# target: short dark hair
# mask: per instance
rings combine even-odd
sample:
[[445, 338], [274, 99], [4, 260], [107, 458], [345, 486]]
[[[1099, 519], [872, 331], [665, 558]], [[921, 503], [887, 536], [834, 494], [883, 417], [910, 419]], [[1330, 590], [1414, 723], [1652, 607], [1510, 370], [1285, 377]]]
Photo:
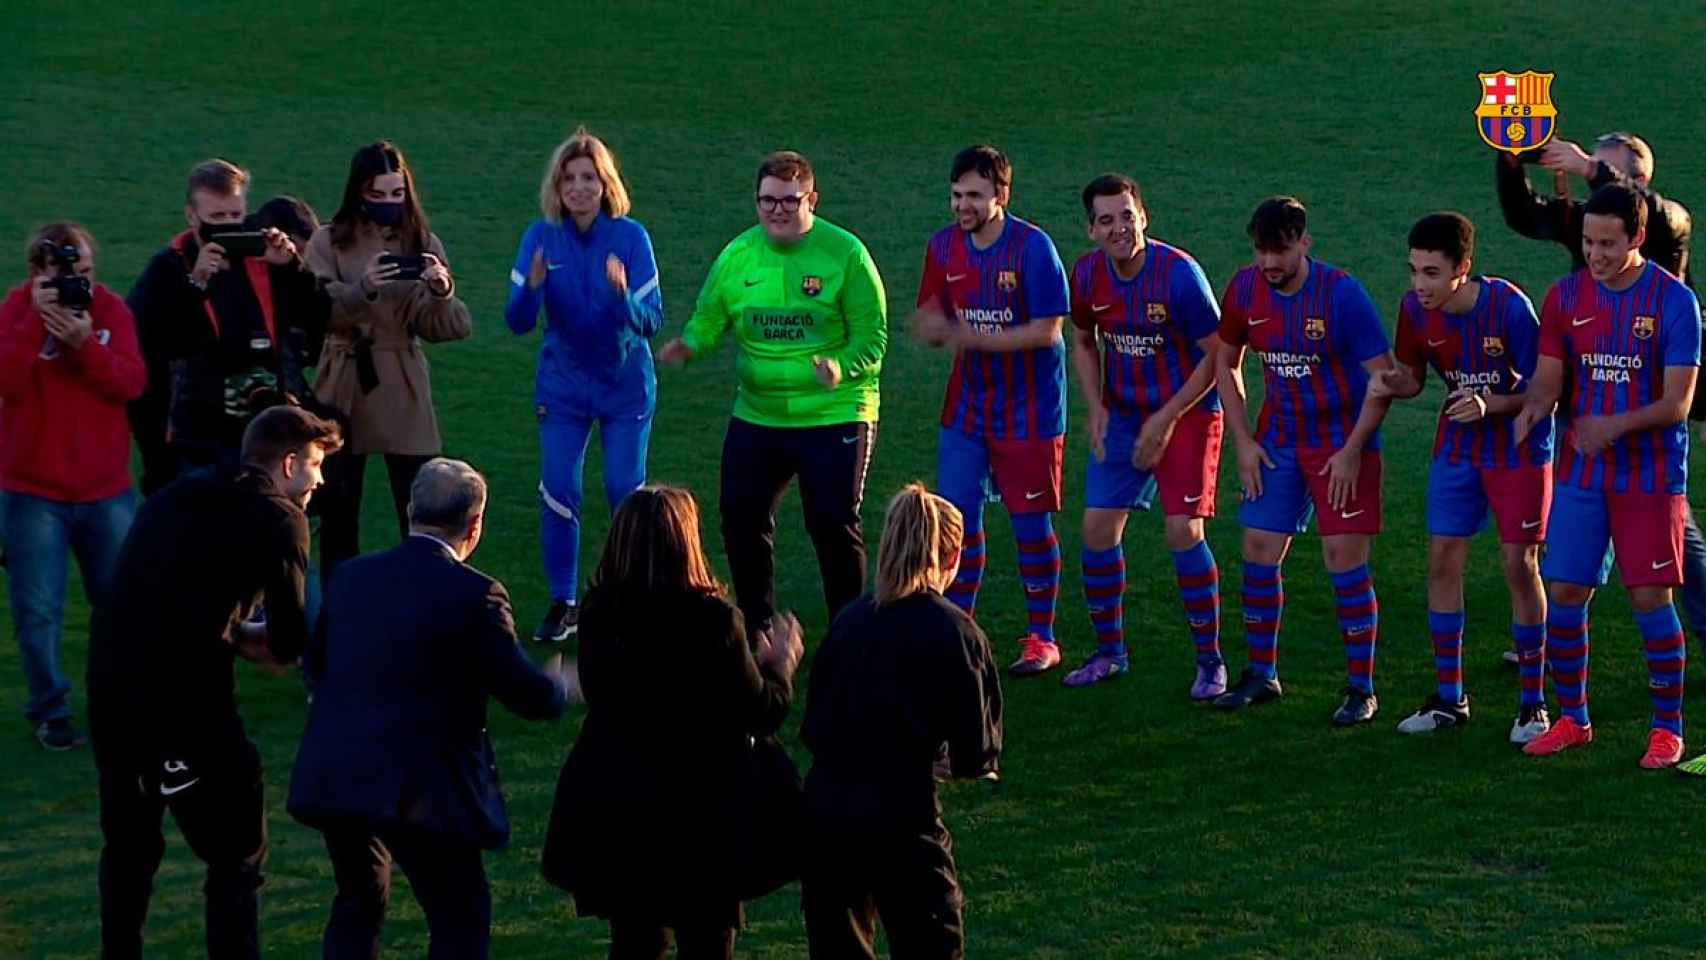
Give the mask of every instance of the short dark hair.
[[276, 228], [300, 243], [311, 237], [319, 229], [319, 221], [316, 213], [308, 203], [292, 196], [282, 195], [268, 200], [255, 211], [251, 218], [253, 226], [258, 229]]
[[245, 429], [241, 445], [241, 459], [243, 464], [269, 470], [291, 453], [301, 454], [310, 445], [319, 446], [327, 455], [342, 447], [341, 430], [336, 422], [318, 417], [299, 406], [277, 405], [262, 411]]
[[1305, 207], [1300, 200], [1292, 196], [1276, 195], [1263, 200], [1255, 209], [1247, 226], [1247, 233], [1256, 247], [1262, 250], [1281, 250], [1296, 242], [1307, 230], [1307, 216]]
[[488, 486], [484, 477], [467, 462], [437, 456], [421, 466], [411, 486], [408, 513], [410, 526], [453, 535], [462, 533], [482, 511], [487, 499]]
[[1473, 257], [1475, 232], [1472, 222], [1463, 214], [1453, 211], [1440, 211], [1424, 216], [1413, 225], [1408, 236], [1409, 249], [1440, 252], [1454, 265], [1460, 265]]
[[95, 243], [87, 228], [73, 221], [62, 221], [44, 225], [32, 233], [26, 253], [28, 269], [38, 272], [46, 272], [50, 266], [48, 246], [78, 245], [86, 246], [93, 255], [95, 248]]
[[246, 170], [224, 159], [214, 158], [198, 164], [190, 171], [187, 181], [186, 202], [192, 202], [195, 192], [205, 192], [219, 196], [232, 196], [243, 193], [249, 184], [250, 176]]
[[1143, 202], [1139, 186], [1135, 180], [1125, 175], [1117, 173], [1107, 173], [1093, 179], [1082, 191], [1082, 201], [1088, 218], [1094, 220], [1094, 200], [1099, 197], [1114, 197], [1129, 193], [1139, 209], [1143, 209]]
[[1627, 236], [1632, 239], [1639, 235], [1646, 227], [1648, 210], [1645, 200], [1633, 187], [1620, 184], [1608, 184], [1595, 190], [1586, 202], [1583, 215], [1615, 216], [1622, 220]]
[[755, 180], [755, 192], [765, 178], [772, 177], [785, 181], [801, 183], [809, 194], [815, 185], [815, 175], [810, 161], [801, 153], [791, 150], [779, 150], [766, 155], [760, 163]]
[[955, 155], [950, 170], [949, 183], [956, 182], [967, 173], [975, 173], [991, 181], [997, 192], [1011, 187], [1012, 169], [1010, 161], [1004, 153], [992, 145], [980, 144], [965, 148]]

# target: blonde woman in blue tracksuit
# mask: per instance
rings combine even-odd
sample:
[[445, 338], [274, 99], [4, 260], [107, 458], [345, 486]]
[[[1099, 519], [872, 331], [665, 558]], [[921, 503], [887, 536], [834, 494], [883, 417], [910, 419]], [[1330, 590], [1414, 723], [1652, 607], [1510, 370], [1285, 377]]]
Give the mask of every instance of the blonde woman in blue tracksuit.
[[523, 234], [511, 274], [505, 322], [516, 335], [531, 332], [543, 305], [547, 323], [538, 363], [535, 397], [541, 443], [541, 546], [552, 602], [533, 637], [539, 642], [560, 643], [575, 632], [578, 621], [577, 595], [583, 462], [592, 425], [598, 423], [603, 449], [605, 491], [611, 510], [646, 479], [647, 449], [654, 411], [656, 382], [649, 340], [659, 331], [663, 319], [656, 264], [647, 230], [627, 216], [631, 202], [609, 147], [581, 127], [553, 151], [540, 189], [541, 218]]

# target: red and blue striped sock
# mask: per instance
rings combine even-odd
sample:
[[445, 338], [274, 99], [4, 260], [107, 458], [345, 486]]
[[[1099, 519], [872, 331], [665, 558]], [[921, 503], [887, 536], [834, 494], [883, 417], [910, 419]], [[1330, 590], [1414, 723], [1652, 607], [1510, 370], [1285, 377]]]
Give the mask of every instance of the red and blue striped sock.
[[986, 559], [985, 535], [981, 527], [974, 524], [969, 513], [965, 519], [966, 527], [963, 534], [961, 559], [958, 572], [944, 596], [970, 616], [974, 614], [978, 594], [984, 572]]
[[1243, 568], [1242, 600], [1249, 656], [1249, 668], [1254, 675], [1266, 678], [1277, 677], [1277, 643], [1284, 603], [1283, 580], [1280, 566], [1246, 561]]
[[1117, 545], [1106, 550], [1097, 551], [1086, 547], [1081, 552], [1084, 593], [1097, 642], [1097, 654], [1123, 656], [1127, 653], [1123, 635], [1123, 594], [1125, 587], [1125, 562], [1122, 547]]
[[1457, 704], [1463, 699], [1462, 657], [1465, 611], [1437, 611], [1429, 609], [1428, 618], [1436, 667], [1437, 696], [1446, 704]]
[[1649, 675], [1649, 689], [1653, 707], [1652, 728], [1668, 730], [1679, 737], [1683, 734], [1682, 711], [1686, 655], [1684, 633], [1674, 606], [1668, 603], [1646, 613], [1637, 613], [1635, 617], [1644, 643]]
[[1206, 541], [1200, 541], [1186, 550], [1172, 552], [1178, 585], [1199, 664], [1209, 665], [1221, 662], [1222, 658], [1219, 642], [1220, 622], [1219, 577], [1215, 559]]
[[1370, 694], [1375, 690], [1372, 677], [1378, 627], [1378, 603], [1368, 566], [1364, 564], [1350, 570], [1330, 574], [1334, 588], [1347, 668], [1347, 683]]
[[1029, 633], [1048, 643], [1054, 643], [1054, 625], [1062, 565], [1058, 539], [1052, 527], [1052, 515], [1047, 513], [1018, 514], [1012, 518], [1018, 545], [1020, 573], [1025, 593]]
[[1523, 624], [1513, 623], [1511, 629], [1519, 659], [1518, 665], [1520, 690], [1518, 703], [1523, 707], [1539, 707], [1545, 704], [1544, 680], [1546, 652], [1545, 643], [1546, 624]]
[[1555, 601], [1548, 606], [1546, 629], [1546, 656], [1549, 660], [1561, 713], [1585, 727], [1591, 724], [1587, 704], [1587, 692], [1589, 649], [1589, 622], [1587, 606], [1563, 604]]

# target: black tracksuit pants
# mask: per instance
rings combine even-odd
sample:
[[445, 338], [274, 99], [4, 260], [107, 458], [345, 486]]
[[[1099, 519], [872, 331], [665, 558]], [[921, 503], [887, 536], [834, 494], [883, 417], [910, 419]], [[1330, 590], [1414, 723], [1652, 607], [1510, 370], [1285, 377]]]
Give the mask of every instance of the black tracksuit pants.
[[205, 899], [206, 956], [214, 960], [259, 957], [258, 898], [268, 846], [261, 766], [258, 750], [248, 741], [198, 756], [188, 772], [163, 783], [159, 754], [118, 732], [103, 729], [92, 706], [90, 722], [97, 771], [103, 844], [98, 867], [102, 953], [104, 960], [142, 958], [143, 933], [155, 875], [164, 853], [163, 814], [169, 808], [191, 850], [206, 864]]
[[723, 538], [737, 602], [749, 632], [766, 628], [775, 612], [775, 513], [789, 482], [798, 477], [805, 524], [817, 554], [829, 620], [865, 590], [866, 550], [859, 514], [867, 471], [876, 436], [876, 424], [858, 422], [817, 427], [788, 428], [761, 426], [734, 417], [729, 422], [722, 453], [720, 505]]

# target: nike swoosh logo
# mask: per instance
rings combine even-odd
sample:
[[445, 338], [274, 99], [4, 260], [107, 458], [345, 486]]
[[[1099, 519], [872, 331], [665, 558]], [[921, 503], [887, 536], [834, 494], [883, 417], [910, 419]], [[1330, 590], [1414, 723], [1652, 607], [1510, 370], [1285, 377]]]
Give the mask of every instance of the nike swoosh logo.
[[1531, 521], [1525, 521], [1521, 523], [1521, 529], [1527, 530], [1537, 528], [1541, 522], [1540, 520], [1535, 520]]
[[162, 796], [171, 796], [183, 791], [199, 782], [199, 776], [175, 787], [169, 787], [164, 784], [160, 784], [160, 792]]
[[1270, 318], [1264, 317], [1259, 318], [1250, 318], [1247, 325], [1251, 327], [1267, 323]]
[[963, 273], [961, 274], [947, 274], [945, 278], [947, 282], [951, 283], [956, 282], [966, 277], [968, 275]]
[[859, 439], [858, 434], [853, 436], [841, 438], [844, 444], [851, 444], [856, 443]]
[[1194, 503], [1198, 502], [1202, 499], [1202, 495], [1197, 495], [1193, 496], [1185, 496], [1182, 500], [1186, 503]]
[[1595, 318], [1590, 316], [1591, 317], [1579, 318], [1572, 319], [1572, 326], [1581, 326], [1592, 322]]
[[1443, 345], [1448, 341], [1445, 340], [1428, 340], [1429, 348], [1436, 348]]
[[558, 263], [547, 263], [547, 271], [555, 271], [565, 266], [564, 264]]
[[1672, 561], [1668, 560], [1663, 561], [1653, 561], [1650, 567], [1654, 570], [1660, 570], [1670, 565]]
[[763, 282], [763, 278], [757, 280], [749, 279], [745, 279], [744, 282], [745, 286], [749, 287], [757, 285]]
[[1113, 304], [1098, 304], [1092, 305], [1091, 309], [1093, 313], [1102, 313], [1112, 308]]
[[1341, 517], [1344, 519], [1352, 519], [1365, 513], [1366, 509], [1360, 509], [1352, 512], [1341, 512]]
[[1026, 500], [1033, 500], [1041, 498], [1045, 493], [1047, 491], [1027, 491], [1024, 496]]

